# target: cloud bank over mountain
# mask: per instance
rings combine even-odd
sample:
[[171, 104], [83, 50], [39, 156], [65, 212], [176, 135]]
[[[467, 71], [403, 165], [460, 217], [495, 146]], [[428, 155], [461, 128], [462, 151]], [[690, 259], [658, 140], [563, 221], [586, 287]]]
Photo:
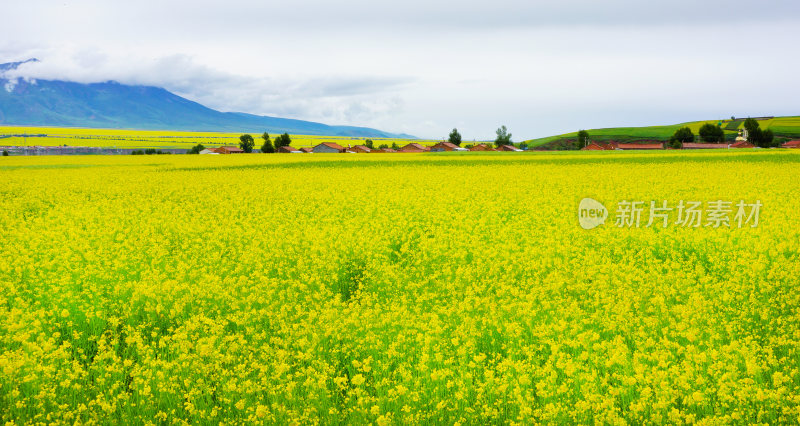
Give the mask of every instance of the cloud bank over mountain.
[[489, 138], [500, 124], [507, 124], [514, 134], [527, 138], [586, 128], [675, 122], [735, 115], [795, 115], [800, 88], [793, 77], [800, 61], [794, 54], [800, 2], [783, 0], [761, 4], [739, 1], [652, 1], [613, 0], [605, 2], [575, 0], [559, 2], [502, 0], [484, 4], [443, 1], [370, 2], [361, 0], [278, 2], [144, 1], [124, 4], [83, 0], [62, 3], [34, 0], [5, 5], [6, 24], [0, 28], [0, 63], [37, 57], [43, 61], [21, 67], [13, 77], [68, 80], [86, 83], [108, 81], [159, 86], [221, 111], [242, 111], [341, 124], [362, 125], [430, 137], [444, 137], [452, 127], [459, 127], [466, 139]]

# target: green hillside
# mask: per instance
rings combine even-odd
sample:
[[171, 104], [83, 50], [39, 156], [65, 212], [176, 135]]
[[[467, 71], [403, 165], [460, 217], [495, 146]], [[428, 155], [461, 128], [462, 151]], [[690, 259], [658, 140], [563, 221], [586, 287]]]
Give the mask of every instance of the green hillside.
[[[624, 141], [647, 140], [668, 140], [677, 129], [688, 126], [696, 135], [701, 126], [707, 123], [718, 124], [724, 129], [727, 139], [734, 139], [738, 131], [743, 125], [745, 119], [735, 119], [698, 121], [671, 125], [643, 127], [625, 127], [598, 129], [587, 129], [591, 140], [609, 140]], [[771, 129], [777, 138], [800, 138], [800, 116], [793, 116], [789, 117], [777, 117], [765, 119], [757, 119], [762, 129]], [[570, 133], [526, 141], [529, 147], [536, 147], [558, 149], [577, 137], [577, 131]]]

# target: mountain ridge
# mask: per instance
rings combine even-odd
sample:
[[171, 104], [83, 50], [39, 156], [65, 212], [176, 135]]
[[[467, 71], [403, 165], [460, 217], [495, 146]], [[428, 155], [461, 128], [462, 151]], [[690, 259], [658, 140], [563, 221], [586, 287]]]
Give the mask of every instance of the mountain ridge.
[[311, 121], [258, 115], [239, 112], [221, 112], [177, 95], [161, 87], [123, 84], [115, 81], [96, 83], [81, 83], [58, 80], [45, 80], [7, 79], [3, 73], [28, 62], [39, 62], [35, 58], [25, 61], [0, 64], [0, 124], [8, 125], [130, 129], [147, 130], [254, 132], [286, 133], [327, 136], [341, 136], [416, 139], [413, 135], [392, 133], [366, 127], [329, 125]]

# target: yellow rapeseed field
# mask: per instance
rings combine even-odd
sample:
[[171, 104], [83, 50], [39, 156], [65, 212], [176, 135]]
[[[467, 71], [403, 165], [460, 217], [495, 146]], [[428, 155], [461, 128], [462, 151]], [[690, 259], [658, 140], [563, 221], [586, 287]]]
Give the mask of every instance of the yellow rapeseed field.
[[[0, 423], [205, 424], [293, 423], [298, 424], [524, 424], [539, 423], [660, 424], [797, 423], [800, 419], [800, 190], [798, 186], [800, 152], [763, 150], [730, 152], [437, 154], [0, 157]], [[667, 227], [647, 225], [647, 209], [639, 226], [615, 226], [615, 215], [621, 202], [717, 202], [733, 202], [730, 226], [679, 226], [673, 214]], [[578, 204], [584, 198], [596, 199], [610, 211], [606, 224], [588, 231], [578, 225]], [[737, 202], [762, 203], [758, 226], [738, 226], [733, 219]]]
[[[202, 144], [207, 147], [215, 147], [227, 145], [238, 146], [241, 133], [219, 132], [204, 132], [149, 130], [99, 129], [52, 127], [10, 126], [0, 125], [0, 146], [60, 146], [114, 148], [165, 148], [188, 149], [198, 144]], [[337, 136], [291, 135], [292, 145], [296, 147], [310, 147], [325, 142], [333, 142], [343, 146], [364, 144], [367, 139], [371, 139], [376, 147], [382, 144], [403, 146], [410, 142], [420, 143], [424, 145], [433, 145], [439, 142], [434, 140], [418, 140]], [[256, 151], [263, 143], [262, 130], [249, 132], [254, 138]], [[269, 134], [272, 140], [279, 134], [273, 132]]]

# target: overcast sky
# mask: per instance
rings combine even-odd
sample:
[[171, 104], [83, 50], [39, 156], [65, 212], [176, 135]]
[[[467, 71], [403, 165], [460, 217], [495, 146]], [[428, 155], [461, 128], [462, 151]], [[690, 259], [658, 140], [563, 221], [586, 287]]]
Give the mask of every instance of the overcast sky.
[[184, 0], [90, 1], [3, 0], [0, 34], [0, 63], [36, 57], [42, 61], [17, 70], [22, 77], [90, 82], [116, 80], [123, 83], [157, 85], [216, 109], [312, 120], [332, 124], [360, 125], [440, 139], [457, 126], [466, 140], [492, 138], [497, 127], [505, 123], [516, 141], [589, 128], [663, 124], [735, 116], [800, 115], [800, 31], [800, 0], [741, 0], [559, 0], [499, 0], [480, 2], [421, 0], [389, 1], [365, 0], [227, 1]]

